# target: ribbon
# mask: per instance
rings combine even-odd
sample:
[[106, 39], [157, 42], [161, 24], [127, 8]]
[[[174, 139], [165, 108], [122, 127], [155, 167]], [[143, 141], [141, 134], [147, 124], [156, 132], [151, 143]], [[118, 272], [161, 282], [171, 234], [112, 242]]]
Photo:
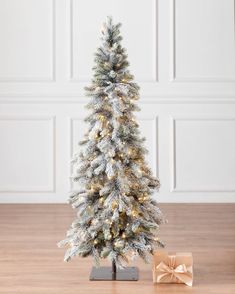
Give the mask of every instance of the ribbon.
[[179, 264], [181, 265], [176, 266], [176, 260], [175, 256], [168, 256], [168, 258], [167, 263], [162, 262], [157, 265], [156, 268], [157, 271], [162, 273], [157, 276], [157, 281], [158, 283], [162, 282], [169, 283], [183, 283], [189, 286], [192, 286], [192, 266], [188, 267], [184, 264]]

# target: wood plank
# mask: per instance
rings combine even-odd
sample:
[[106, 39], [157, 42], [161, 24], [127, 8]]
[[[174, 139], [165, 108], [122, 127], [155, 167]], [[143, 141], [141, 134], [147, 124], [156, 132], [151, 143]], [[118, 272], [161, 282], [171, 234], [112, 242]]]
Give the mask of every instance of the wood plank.
[[161, 208], [167, 216], [169, 223], [162, 227], [160, 235], [167, 245], [167, 249], [171, 251], [192, 251], [194, 258], [194, 284], [192, 288], [182, 285], [153, 285], [152, 280], [151, 265], [146, 265], [140, 260], [135, 261], [140, 271], [140, 280], [136, 282], [89, 282], [89, 275], [92, 265], [92, 258], [77, 258], [68, 263], [63, 262], [64, 249], [57, 249], [56, 243], [64, 237], [65, 233], [73, 218], [74, 212], [69, 205], [59, 204], [2, 204], [0, 210], [0, 293], [10, 294], [81, 294], [91, 293], [100, 294], [112, 293], [119, 294], [128, 292], [128, 294], [177, 293], [181, 294], [186, 293], [216, 293], [220, 294], [235, 293], [235, 204], [160, 204]]

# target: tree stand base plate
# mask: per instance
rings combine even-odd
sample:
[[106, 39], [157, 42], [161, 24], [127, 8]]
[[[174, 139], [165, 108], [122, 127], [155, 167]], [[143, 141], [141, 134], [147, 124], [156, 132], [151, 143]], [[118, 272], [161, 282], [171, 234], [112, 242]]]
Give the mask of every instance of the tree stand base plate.
[[93, 281], [137, 281], [138, 279], [138, 268], [136, 267], [128, 267], [124, 269], [116, 269], [116, 272], [113, 272], [111, 267], [97, 267], [99, 268], [93, 267], [90, 276], [90, 280]]

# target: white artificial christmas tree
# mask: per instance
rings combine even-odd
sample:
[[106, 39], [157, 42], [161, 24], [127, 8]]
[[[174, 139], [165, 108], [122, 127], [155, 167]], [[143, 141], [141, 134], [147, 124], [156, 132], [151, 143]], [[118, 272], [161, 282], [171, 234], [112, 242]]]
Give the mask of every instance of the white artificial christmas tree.
[[99, 259], [108, 257], [112, 261], [114, 273], [118, 269], [125, 267], [131, 257], [139, 256], [148, 262], [148, 255], [153, 253], [154, 249], [163, 245], [158, 236], [159, 225], [165, 220], [155, 201], [150, 197], [159, 187], [159, 180], [153, 176], [145, 160], [146, 149], [143, 144], [145, 139], [140, 136], [139, 127], [133, 112], [140, 110], [135, 101], [139, 99], [139, 89], [128, 69], [127, 53], [121, 45], [120, 24], [114, 25], [110, 17], [102, 29], [102, 45], [98, 49], [95, 55], [95, 61], [94, 74], [91, 86], [86, 88], [86, 93], [91, 98], [87, 106], [90, 111], [86, 121], [89, 125], [89, 130], [81, 142], [82, 150], [79, 154], [75, 154], [73, 159], [74, 171], [72, 178], [74, 182], [78, 182], [81, 189], [72, 193], [69, 201], [77, 211], [76, 217], [67, 233], [66, 239], [60, 242], [58, 246], [69, 246], [65, 255], [65, 262], [78, 255], [82, 257], [93, 256], [97, 266], [99, 266]]

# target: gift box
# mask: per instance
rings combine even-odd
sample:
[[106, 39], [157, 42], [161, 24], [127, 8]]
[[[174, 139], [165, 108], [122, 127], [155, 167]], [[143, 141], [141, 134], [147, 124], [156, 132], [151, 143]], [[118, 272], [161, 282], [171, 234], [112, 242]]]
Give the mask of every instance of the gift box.
[[192, 287], [193, 279], [193, 260], [192, 253], [169, 253], [164, 250], [159, 250], [154, 253], [153, 270], [153, 283], [174, 283], [185, 284]]

